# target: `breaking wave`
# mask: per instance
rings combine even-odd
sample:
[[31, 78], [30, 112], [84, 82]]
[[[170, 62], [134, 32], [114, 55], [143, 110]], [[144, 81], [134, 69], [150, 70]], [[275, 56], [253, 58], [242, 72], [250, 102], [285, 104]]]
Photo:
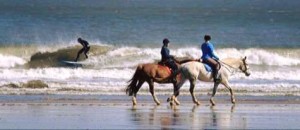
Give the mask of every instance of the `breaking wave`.
[[[86, 67], [97, 68], [116, 68], [133, 67], [140, 63], [155, 62], [161, 58], [160, 53], [160, 48], [149, 48], [127, 47], [115, 47], [103, 45], [95, 45], [91, 47], [89, 59], [86, 60], [82, 55], [79, 60], [84, 60]], [[248, 63], [251, 65], [266, 66], [300, 66], [300, 49], [265, 49], [251, 48], [245, 49], [227, 48], [215, 50], [221, 59], [231, 57], [238, 58], [242, 57], [247, 56]], [[68, 67], [68, 65], [61, 62], [64, 61], [72, 61], [76, 58], [77, 52], [82, 48], [79, 46], [71, 46], [49, 52], [41, 49], [35, 53], [30, 56], [26, 56], [10, 54], [0, 54], [0, 68], [10, 68], [23, 65], [28, 68], [49, 67]], [[199, 48], [192, 48], [171, 48], [171, 54], [175, 56], [180, 58], [184, 57], [193, 58], [200, 58], [202, 54]]]
[[0, 68], [12, 68], [18, 66], [23, 65], [27, 62], [25, 60], [19, 57], [14, 56], [10, 55], [6, 55], [0, 54]]
[[[79, 46], [67, 47], [50, 51], [44, 51], [40, 50], [30, 55], [23, 56], [12, 53], [0, 53], [0, 93], [5, 94], [29, 94], [41, 93], [58, 94], [111, 94], [116, 95], [121, 94], [125, 94], [124, 90], [127, 82], [133, 74], [137, 65], [141, 63], [157, 62], [160, 58], [160, 48], [117, 47], [97, 45], [91, 47], [89, 58], [85, 60], [83, 56], [80, 62], [85, 66], [74, 68], [60, 62], [63, 60], [73, 60], [80, 48]], [[230, 81], [233, 89], [239, 94], [246, 95], [260, 94], [265, 95], [300, 95], [299, 89], [300, 79], [298, 75], [300, 72], [300, 50], [294, 49], [265, 49], [251, 48], [245, 49], [226, 48], [215, 50], [220, 58], [234, 57], [237, 58], [247, 56], [248, 63], [250, 64], [251, 74], [250, 78], [242, 74], [237, 74], [233, 75]], [[202, 55], [199, 48], [171, 48], [171, 54], [179, 58], [198, 58]], [[168, 94], [172, 93], [172, 87], [170, 84], [166, 85], [161, 85], [155, 84], [157, 94]], [[201, 83], [196, 84], [196, 89], [202, 94], [211, 93], [211, 84]], [[31, 81], [40, 81], [49, 86], [40, 88], [22, 87]], [[189, 82], [182, 87], [182, 94], [189, 94]], [[141, 94], [148, 94], [148, 87], [141, 87]], [[224, 94], [228, 93], [224, 89]]]

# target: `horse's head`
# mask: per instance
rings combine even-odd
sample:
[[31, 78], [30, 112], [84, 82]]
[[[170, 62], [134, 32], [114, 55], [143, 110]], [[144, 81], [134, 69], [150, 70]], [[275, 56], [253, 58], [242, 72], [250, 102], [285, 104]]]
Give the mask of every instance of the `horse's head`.
[[247, 59], [246, 61], [247, 57], [245, 57], [241, 59], [242, 61], [242, 62], [239, 67], [239, 68], [246, 76], [250, 76], [249, 65], [247, 63]]

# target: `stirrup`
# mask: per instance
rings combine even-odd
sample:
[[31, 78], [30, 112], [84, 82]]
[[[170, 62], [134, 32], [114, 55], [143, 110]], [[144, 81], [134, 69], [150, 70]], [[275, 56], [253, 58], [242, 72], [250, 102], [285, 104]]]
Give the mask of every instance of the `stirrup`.
[[222, 79], [220, 75], [216, 75], [218, 76], [214, 77], [213, 81], [214, 79], [214, 82], [219, 82], [217, 83], [221, 82]]
[[214, 82], [216, 83], [220, 83], [221, 81], [221, 79], [220, 78], [216, 78], [216, 80], [214, 77]]
[[171, 81], [177, 83], [177, 79], [176, 78], [172, 78]]

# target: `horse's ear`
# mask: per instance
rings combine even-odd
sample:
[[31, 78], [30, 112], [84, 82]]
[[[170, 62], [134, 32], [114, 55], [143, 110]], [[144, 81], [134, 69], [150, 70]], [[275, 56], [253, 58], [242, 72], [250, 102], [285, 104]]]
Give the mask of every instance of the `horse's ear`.
[[247, 56], [245, 56], [244, 59], [245, 61], [247, 58]]

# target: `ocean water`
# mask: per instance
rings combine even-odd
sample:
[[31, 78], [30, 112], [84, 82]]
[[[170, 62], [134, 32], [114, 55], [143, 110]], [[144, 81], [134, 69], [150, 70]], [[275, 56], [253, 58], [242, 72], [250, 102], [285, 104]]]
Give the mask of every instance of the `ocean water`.
[[[237, 58], [246, 56], [251, 70], [251, 77], [246, 77], [238, 72], [232, 76], [230, 82], [233, 89], [240, 95], [300, 95], [300, 7], [300, 1], [296, 0], [229, 0], [213, 0], [209, 1], [195, 0], [90, 0], [83, 1], [79, 0], [66, 0], [62, 1], [56, 0], [47, 1], [43, 0], [0, 0], [0, 94], [96, 94], [123, 95], [128, 81], [132, 76], [138, 63], [152, 63], [160, 59], [160, 50], [162, 38], [169, 38], [171, 42], [171, 54], [180, 57], [198, 58], [202, 55], [199, 47], [205, 34], [210, 34], [217, 53], [221, 59], [231, 57]], [[79, 36], [85, 39], [92, 45], [88, 60], [81, 57], [81, 67], [68, 66], [61, 61], [75, 59], [77, 52], [80, 48], [76, 40]], [[40, 80], [47, 84], [49, 88], [35, 89], [22, 87], [31, 80]], [[196, 93], [201, 94], [211, 93], [212, 83], [197, 82]], [[156, 94], [172, 94], [172, 86], [155, 84]], [[185, 83], [181, 94], [189, 94], [189, 83]], [[141, 88], [140, 94], [149, 94], [147, 84]], [[228, 94], [228, 92], [220, 91], [220, 94]]]

